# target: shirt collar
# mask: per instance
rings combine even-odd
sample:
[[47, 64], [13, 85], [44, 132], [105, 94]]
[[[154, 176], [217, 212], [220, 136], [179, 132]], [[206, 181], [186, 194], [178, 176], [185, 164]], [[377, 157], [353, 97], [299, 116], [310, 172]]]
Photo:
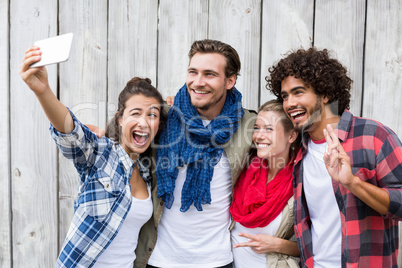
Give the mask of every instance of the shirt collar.
[[122, 147], [120, 144], [116, 143], [115, 143], [117, 154], [119, 155], [119, 159], [122, 164], [123, 164], [125, 171], [129, 171], [131, 168], [135, 166], [135, 162], [133, 161]]
[[347, 139], [349, 132], [353, 119], [353, 115], [349, 110], [345, 109], [341, 116], [340, 121], [339, 121], [335, 130], [335, 132], [340, 140], [343, 142]]
[[[353, 117], [353, 115], [349, 110], [345, 109], [341, 116], [340, 120], [337, 125], [335, 131], [335, 132], [339, 139], [343, 142], [347, 139], [350, 128], [352, 123]], [[307, 152], [308, 142], [310, 138], [309, 134], [306, 131], [302, 136], [302, 145], [295, 160], [295, 162], [299, 162], [304, 156]]]

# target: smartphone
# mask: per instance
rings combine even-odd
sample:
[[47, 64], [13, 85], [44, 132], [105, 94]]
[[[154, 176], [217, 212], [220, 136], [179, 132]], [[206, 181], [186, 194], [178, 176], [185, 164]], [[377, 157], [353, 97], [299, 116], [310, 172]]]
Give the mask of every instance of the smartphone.
[[40, 61], [33, 64], [29, 67], [38, 67], [67, 61], [69, 57], [73, 36], [73, 33], [69, 33], [37, 41], [33, 44], [38, 47], [39, 47], [42, 53]]

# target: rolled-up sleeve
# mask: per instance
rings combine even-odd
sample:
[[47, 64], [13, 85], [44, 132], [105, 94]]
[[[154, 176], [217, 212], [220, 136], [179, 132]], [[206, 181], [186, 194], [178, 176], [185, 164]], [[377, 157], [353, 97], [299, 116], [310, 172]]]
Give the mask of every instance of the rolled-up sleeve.
[[98, 156], [102, 154], [105, 148], [107, 147], [110, 140], [105, 137], [99, 138], [76, 118], [73, 113], [69, 110], [74, 122], [74, 130], [68, 134], [62, 133], [56, 130], [52, 124], [51, 124], [49, 129], [52, 137], [56, 143], [61, 153], [68, 159], [72, 160], [76, 169], [81, 175], [87, 172], [94, 164]]
[[386, 138], [383, 142], [381, 147], [377, 155], [377, 161], [376, 166], [377, 178], [381, 181], [381, 185], [385, 185], [384, 189], [389, 193], [390, 203], [388, 211], [385, 217], [390, 218], [397, 220], [402, 220], [402, 146], [400, 141], [396, 134], [389, 130], [390, 131]]

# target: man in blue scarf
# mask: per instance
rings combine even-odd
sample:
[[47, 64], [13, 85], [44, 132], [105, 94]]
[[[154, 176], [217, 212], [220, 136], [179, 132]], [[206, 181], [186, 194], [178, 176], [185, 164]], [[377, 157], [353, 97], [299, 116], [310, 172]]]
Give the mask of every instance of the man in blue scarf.
[[193, 43], [189, 53], [189, 63], [186, 83], [179, 91], [174, 100], [174, 105], [169, 111], [166, 126], [160, 138], [156, 161], [157, 189], [153, 189], [154, 214], [150, 221], [144, 226], [139, 239], [135, 267], [232, 267], [233, 257], [232, 258], [229, 227], [230, 223], [229, 209], [232, 189], [244, 165], [247, 153], [252, 142], [252, 132], [256, 116], [241, 107], [241, 93], [234, 87], [241, 67], [240, 60], [236, 50], [227, 44], [214, 40], [200, 40]]

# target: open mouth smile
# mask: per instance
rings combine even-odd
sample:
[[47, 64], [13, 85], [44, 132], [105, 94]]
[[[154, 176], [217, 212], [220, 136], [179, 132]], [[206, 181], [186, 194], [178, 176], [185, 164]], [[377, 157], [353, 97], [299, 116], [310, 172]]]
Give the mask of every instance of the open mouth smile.
[[138, 131], [133, 131], [132, 135], [133, 137], [133, 143], [137, 146], [142, 146], [146, 145], [147, 142], [149, 138], [149, 133]]
[[260, 149], [268, 148], [270, 145], [271, 144], [263, 143], [256, 143], [256, 147]]
[[288, 113], [294, 122], [295, 121], [300, 121], [306, 114], [306, 112], [307, 111], [304, 110], [300, 111], [288, 112]]

